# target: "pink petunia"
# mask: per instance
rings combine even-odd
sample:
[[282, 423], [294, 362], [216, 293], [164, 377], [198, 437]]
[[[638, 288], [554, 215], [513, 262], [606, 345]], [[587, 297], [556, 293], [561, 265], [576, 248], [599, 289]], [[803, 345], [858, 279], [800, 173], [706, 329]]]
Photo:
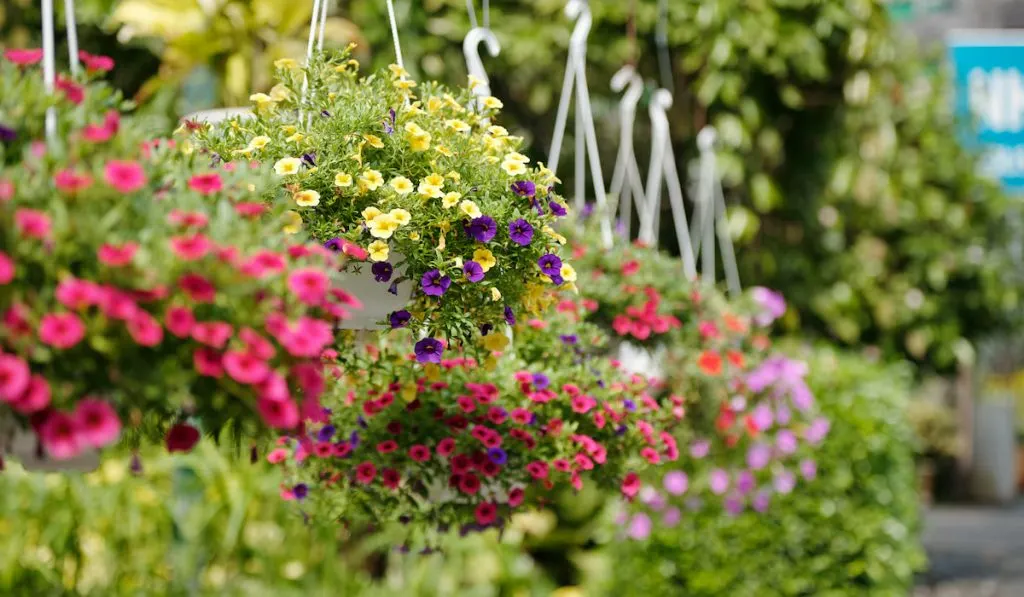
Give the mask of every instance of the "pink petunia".
[[240, 340], [245, 344], [247, 352], [265, 360], [271, 359], [274, 355], [276, 351], [272, 343], [262, 336], [252, 328], [246, 327], [239, 331], [238, 335]]
[[38, 432], [42, 445], [50, 457], [56, 460], [65, 460], [73, 458], [81, 452], [82, 447], [76, 418], [62, 412], [54, 411], [48, 414], [39, 427]]
[[194, 325], [192, 331], [192, 338], [198, 342], [218, 349], [223, 348], [233, 333], [233, 329], [231, 325], [225, 322], [213, 321], [209, 322], [201, 322]]
[[15, 213], [15, 223], [20, 233], [28, 238], [33, 238], [44, 240], [49, 237], [51, 230], [51, 222], [49, 216], [42, 211], [24, 208], [20, 208]]
[[325, 298], [329, 285], [329, 281], [325, 273], [319, 270], [310, 268], [304, 268], [293, 271], [288, 278], [288, 286], [292, 293], [302, 302], [309, 305], [319, 305]]
[[258, 399], [257, 404], [260, 415], [265, 423], [272, 428], [281, 429], [291, 429], [296, 427], [300, 423], [299, 409], [292, 400], [273, 400], [262, 397]]
[[259, 384], [265, 380], [270, 372], [270, 368], [264, 360], [250, 353], [232, 350], [225, 353], [223, 357], [223, 363], [226, 373], [234, 380], [247, 385]]
[[43, 50], [38, 47], [33, 49], [9, 49], [4, 51], [4, 57], [10, 62], [19, 66], [28, 66], [36, 64], [40, 62], [43, 56]]
[[127, 321], [127, 330], [135, 342], [141, 346], [152, 347], [158, 345], [163, 339], [163, 329], [158, 321], [152, 315], [139, 309], [132, 318]]
[[68, 169], [62, 169], [55, 174], [53, 179], [54, 183], [58, 190], [70, 194], [76, 193], [89, 187], [93, 182], [91, 176], [84, 173], [80, 174]]
[[144, 170], [137, 162], [112, 160], [105, 165], [104, 172], [104, 177], [107, 184], [120, 192], [125, 194], [137, 191], [144, 187], [146, 183], [146, 176]]
[[249, 202], [240, 202], [233, 205], [235, 212], [244, 217], [257, 217], [266, 211], [267, 207], [263, 203]]
[[63, 93], [66, 99], [74, 105], [80, 105], [84, 99], [85, 93], [84, 87], [71, 79], [58, 75], [55, 82], [55, 88]]
[[5, 202], [9, 201], [13, 198], [15, 189], [13, 183], [9, 180], [0, 178], [0, 202]]
[[14, 278], [16, 271], [14, 261], [4, 252], [0, 250], [0, 285], [5, 285], [10, 283]]
[[212, 283], [204, 277], [198, 274], [184, 274], [178, 280], [178, 286], [195, 301], [199, 303], [212, 303], [216, 296], [216, 290]]
[[38, 331], [40, 340], [46, 344], [61, 349], [68, 349], [79, 343], [85, 337], [85, 327], [77, 315], [73, 313], [47, 313], [41, 320]]
[[361, 484], [369, 484], [376, 477], [377, 471], [376, 466], [370, 462], [363, 462], [356, 467], [356, 480]]
[[195, 261], [203, 258], [209, 253], [213, 245], [209, 239], [200, 233], [195, 235], [184, 237], [172, 237], [169, 242], [172, 252], [180, 259], [184, 261]]
[[176, 226], [180, 226], [188, 228], [205, 228], [208, 223], [208, 218], [205, 214], [197, 212], [188, 212], [175, 209], [170, 212], [167, 219], [169, 223]]
[[92, 398], [85, 398], [78, 403], [74, 414], [78, 437], [82, 444], [96, 448], [104, 447], [116, 441], [121, 431], [121, 422], [115, 411], [107, 402]]
[[494, 523], [497, 517], [497, 508], [494, 503], [484, 502], [477, 506], [474, 513], [476, 520], [479, 525], [486, 526]]
[[95, 283], [70, 277], [64, 279], [57, 285], [55, 293], [55, 298], [64, 306], [72, 310], [81, 310], [97, 304], [101, 301], [102, 293], [100, 289]]
[[193, 365], [197, 372], [202, 376], [218, 378], [224, 374], [224, 370], [220, 353], [208, 347], [203, 347], [194, 351], [193, 356]]
[[277, 464], [282, 462], [287, 459], [288, 455], [288, 451], [283, 448], [276, 448], [267, 455], [267, 461], [272, 464]]
[[628, 498], [632, 498], [636, 496], [641, 487], [641, 482], [638, 475], [634, 472], [629, 472], [623, 479], [620, 488], [622, 493]]
[[188, 184], [189, 188], [203, 195], [211, 195], [223, 190], [223, 182], [220, 175], [214, 171], [209, 173], [195, 174], [189, 179]]
[[91, 54], [83, 50], [79, 50], [79, 58], [88, 71], [97, 72], [107, 72], [113, 69], [115, 64], [113, 59], [108, 56]]
[[258, 388], [259, 396], [264, 399], [283, 401], [291, 400], [291, 396], [287, 382], [283, 376], [272, 370]]
[[50, 387], [46, 379], [39, 375], [32, 375], [25, 391], [18, 400], [12, 404], [12, 408], [21, 413], [28, 415], [43, 411], [48, 408], [51, 402], [51, 392]]
[[97, 256], [100, 262], [110, 267], [123, 267], [131, 263], [139, 247], [138, 243], [128, 242], [121, 245], [104, 244], [98, 249]]
[[195, 319], [191, 310], [186, 307], [180, 306], [172, 306], [167, 309], [164, 316], [164, 323], [170, 333], [179, 338], [185, 338], [190, 336], [195, 323]]
[[17, 356], [0, 353], [0, 401], [11, 403], [20, 399], [29, 386], [30, 378], [30, 372], [28, 364]]
[[441, 440], [438, 444], [436, 448], [437, 454], [443, 457], [448, 457], [454, 452], [455, 448], [455, 440], [449, 437]]

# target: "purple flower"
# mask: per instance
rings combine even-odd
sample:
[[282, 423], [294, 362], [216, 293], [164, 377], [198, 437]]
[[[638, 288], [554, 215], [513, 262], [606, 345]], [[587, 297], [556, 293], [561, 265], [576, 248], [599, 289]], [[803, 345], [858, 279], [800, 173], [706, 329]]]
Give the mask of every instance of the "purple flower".
[[774, 421], [774, 416], [770, 407], [764, 403], [756, 407], [752, 413], [752, 420], [757, 426], [758, 430], [764, 431], [770, 428]]
[[776, 446], [780, 453], [784, 455], [791, 455], [798, 449], [798, 442], [794, 432], [787, 430], [781, 430], [776, 437]]
[[749, 448], [746, 460], [748, 467], [754, 470], [761, 470], [767, 466], [771, 457], [771, 449], [763, 443], [756, 443]]
[[520, 218], [510, 223], [508, 228], [510, 239], [517, 244], [521, 246], [527, 246], [531, 243], [534, 231], [532, 225], [524, 219]]
[[443, 350], [443, 345], [439, 340], [432, 338], [425, 338], [415, 343], [414, 351], [418, 362], [423, 363], [440, 363]]
[[316, 152], [310, 152], [308, 153], [304, 153], [301, 157], [302, 161], [308, 165], [306, 166], [313, 167], [316, 165]]
[[637, 408], [636, 404], [633, 400], [626, 398], [623, 402], [624, 409], [629, 412], [635, 412]]
[[482, 266], [478, 263], [474, 261], [466, 261], [463, 267], [463, 271], [466, 278], [471, 282], [478, 282], [484, 279], [484, 272]]
[[488, 449], [487, 454], [488, 459], [492, 462], [497, 465], [504, 465], [507, 461], [507, 453], [503, 449], [495, 447]]
[[737, 489], [741, 495], [746, 495], [754, 489], [756, 482], [753, 473], [747, 470], [744, 470], [737, 473], [736, 484]]
[[784, 404], [780, 404], [776, 407], [776, 411], [775, 418], [779, 425], [788, 425], [792, 418], [792, 414], [788, 406]]
[[663, 479], [663, 486], [668, 493], [676, 496], [684, 494], [688, 489], [688, 478], [685, 472], [679, 471], [673, 471], [666, 474]]
[[10, 143], [16, 140], [17, 136], [16, 130], [10, 127], [4, 125], [0, 125], [0, 142], [6, 143]]
[[527, 180], [513, 182], [511, 185], [511, 190], [517, 195], [521, 197], [533, 198], [536, 193], [536, 186], [534, 182]]
[[516, 318], [513, 311], [510, 306], [504, 306], [504, 318], [507, 324], [513, 327], [516, 323]]
[[388, 118], [385, 118], [383, 125], [384, 132], [388, 135], [393, 134], [396, 120], [396, 113], [393, 108], [389, 109], [388, 116], [391, 122], [389, 122]]
[[584, 219], [589, 217], [593, 212], [594, 208], [593, 204], [588, 203], [584, 205], [581, 211], [581, 215]]
[[709, 476], [709, 486], [712, 492], [717, 495], [722, 495], [727, 491], [730, 481], [728, 473], [722, 469], [714, 469]]
[[336, 237], [329, 240], [322, 245], [329, 250], [336, 252], [340, 252], [343, 247], [343, 243], [341, 238]]
[[710, 442], [706, 440], [699, 440], [692, 443], [690, 447], [690, 453], [692, 458], [697, 459], [702, 459], [706, 457], [710, 450]]
[[483, 323], [480, 328], [480, 335], [485, 336], [489, 334], [494, 328], [493, 324], [489, 323]]
[[321, 113], [322, 117], [328, 118], [332, 115], [331, 114], [330, 112], [326, 110], [322, 110]]
[[664, 497], [656, 490], [649, 486], [644, 486], [639, 495], [640, 501], [651, 509], [657, 511], [659, 511], [667, 505]]
[[403, 309], [391, 313], [389, 317], [390, 324], [392, 329], [404, 328], [408, 325], [411, 319], [411, 315], [409, 311]]
[[761, 491], [756, 494], [752, 501], [752, 506], [755, 511], [759, 513], [763, 513], [766, 512], [769, 506], [770, 498], [770, 493], [767, 491]]
[[489, 216], [484, 215], [480, 217], [472, 219], [466, 227], [466, 231], [470, 237], [481, 243], [486, 243], [493, 239], [496, 233], [497, 229], [495, 220]]
[[397, 296], [398, 292], [398, 281], [396, 280], [391, 283], [391, 284], [388, 289], [388, 292], [393, 295]]
[[536, 373], [532, 375], [532, 380], [533, 384], [536, 389], [541, 390], [548, 388], [550, 384], [549, 378], [545, 374], [541, 373]]
[[665, 511], [662, 519], [662, 523], [666, 528], [671, 528], [677, 525], [681, 520], [681, 513], [679, 509], [675, 507], [672, 507]]
[[292, 490], [293, 494], [297, 500], [301, 500], [305, 499], [309, 492], [308, 485], [301, 483], [294, 486]]
[[744, 509], [744, 504], [742, 498], [736, 495], [731, 495], [724, 499], [724, 505], [727, 512], [731, 515], [735, 516], [741, 514]]
[[563, 217], [567, 215], [567, 211], [564, 206], [555, 201], [549, 201], [548, 206], [554, 216], [559, 217]]
[[648, 515], [644, 513], [637, 513], [632, 518], [629, 524], [628, 534], [630, 538], [641, 541], [648, 538], [652, 529], [652, 522]]
[[755, 317], [755, 323], [760, 326], [764, 327], [769, 325], [784, 315], [787, 309], [784, 297], [779, 293], [763, 287], [756, 287], [752, 289], [752, 296], [761, 308], [762, 312]]
[[827, 419], [821, 418], [813, 420], [803, 436], [810, 444], [815, 445], [819, 444], [825, 437], [827, 435], [830, 428], [830, 423]]
[[806, 459], [800, 462], [800, 468], [801, 474], [806, 480], [810, 481], [815, 479], [817, 475], [817, 467], [815, 461], [808, 459]]
[[564, 344], [569, 345], [574, 345], [578, 343], [578, 337], [575, 335], [560, 335], [560, 339]]
[[425, 273], [421, 279], [421, 287], [425, 295], [438, 297], [442, 296], [448, 289], [451, 283], [450, 277], [442, 275], [436, 268]]
[[388, 262], [376, 262], [371, 266], [371, 270], [374, 276], [376, 282], [381, 282], [381, 283], [390, 281], [393, 273], [393, 266]]
[[332, 425], [328, 424], [320, 429], [317, 436], [319, 441], [329, 441], [334, 435], [337, 429]]
[[791, 472], [784, 470], [777, 472], [773, 480], [773, 485], [776, 492], [782, 494], [788, 494], [795, 488], [795, 477]]
[[564, 283], [564, 279], [561, 275], [555, 274], [557, 275], [553, 275], [549, 276], [551, 280], [554, 285], [558, 286]]
[[556, 255], [548, 253], [538, 259], [538, 264], [543, 274], [553, 278], [559, 275], [562, 264], [561, 259]]

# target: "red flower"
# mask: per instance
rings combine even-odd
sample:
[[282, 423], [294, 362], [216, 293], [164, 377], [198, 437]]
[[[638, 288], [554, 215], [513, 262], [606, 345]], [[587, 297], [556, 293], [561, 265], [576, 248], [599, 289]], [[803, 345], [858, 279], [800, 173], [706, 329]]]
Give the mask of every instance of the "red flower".
[[727, 352], [727, 358], [733, 366], [741, 369], [745, 366], [745, 362], [744, 355], [737, 351], [731, 350]]
[[398, 488], [401, 478], [399, 473], [396, 469], [386, 468], [382, 470], [382, 484], [386, 487], [393, 490]]
[[478, 477], [472, 473], [465, 473], [461, 478], [459, 482], [459, 490], [470, 495], [476, 494], [480, 490], [481, 483]]
[[201, 437], [198, 430], [190, 425], [184, 424], [176, 424], [169, 429], [165, 438], [166, 446], [169, 452], [190, 452]]
[[697, 364], [700, 369], [707, 375], [717, 376], [722, 372], [722, 360], [719, 354], [714, 351], [704, 351], [698, 358]]
[[508, 505], [513, 508], [517, 507], [522, 504], [525, 498], [525, 493], [522, 489], [517, 487], [512, 489], [509, 493], [508, 500]]
[[368, 484], [373, 481], [376, 476], [377, 472], [376, 466], [370, 462], [364, 462], [357, 466], [356, 473], [356, 481], [362, 484]]
[[485, 502], [478, 505], [475, 511], [475, 516], [478, 524], [485, 526], [492, 524], [496, 520], [497, 514], [497, 508], [493, 503]]
[[398, 444], [393, 440], [386, 440], [377, 444], [376, 448], [379, 453], [384, 454], [392, 453], [398, 449]]
[[527, 472], [534, 478], [539, 480], [547, 478], [549, 474], [549, 466], [546, 462], [540, 461], [536, 461], [529, 463], [526, 467]]
[[106, 72], [114, 69], [114, 60], [108, 56], [91, 54], [83, 50], [79, 50], [79, 58], [85, 66], [87, 70], [92, 71]]
[[409, 455], [412, 460], [416, 462], [424, 462], [430, 459], [430, 450], [427, 446], [420, 444], [412, 446], [409, 450]]

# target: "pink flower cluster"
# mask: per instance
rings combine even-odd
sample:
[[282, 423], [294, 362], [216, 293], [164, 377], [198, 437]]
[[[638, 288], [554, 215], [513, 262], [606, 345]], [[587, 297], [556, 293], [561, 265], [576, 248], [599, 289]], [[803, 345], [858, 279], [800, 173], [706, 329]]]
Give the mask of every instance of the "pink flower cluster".
[[680, 327], [680, 321], [674, 316], [670, 314], [660, 314], [661, 296], [653, 287], [645, 287], [642, 291], [647, 298], [640, 306], [627, 306], [624, 313], [615, 316], [612, 322], [612, 327], [619, 336], [631, 336], [639, 340], [648, 340], [652, 335], [661, 335]]

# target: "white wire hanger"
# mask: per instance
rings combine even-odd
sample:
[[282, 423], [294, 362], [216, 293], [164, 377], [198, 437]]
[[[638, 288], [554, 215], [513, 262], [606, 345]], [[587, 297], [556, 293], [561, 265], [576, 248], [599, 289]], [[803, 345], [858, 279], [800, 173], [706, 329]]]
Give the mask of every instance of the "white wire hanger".
[[725, 201], [714, 148], [718, 133], [712, 126], [706, 126], [697, 135], [697, 145], [700, 153], [699, 172], [692, 232], [693, 246], [693, 254], [701, 259], [701, 275], [704, 282], [713, 286], [716, 278], [716, 232], [728, 290], [734, 297], [741, 292], [740, 282], [734, 248], [728, 228], [725, 210]]
[[599, 214], [602, 243], [605, 247], [611, 247], [613, 240], [612, 230], [607, 211], [607, 198], [598, 150], [597, 138], [591, 109], [590, 96], [586, 80], [586, 54], [587, 40], [592, 24], [592, 16], [588, 3], [584, 0], [568, 0], [564, 14], [576, 21], [571, 36], [564, 80], [559, 103], [547, 167], [553, 171], [557, 171], [570, 105], [575, 90], [576, 113], [575, 134], [575, 193], [574, 202], [576, 210], [580, 213], [585, 208], [587, 179], [586, 172], [589, 159], [590, 175]]
[[467, 7], [470, 16], [471, 28], [463, 41], [463, 51], [467, 66], [468, 75], [476, 80], [476, 85], [472, 90], [475, 98], [483, 98], [491, 95], [489, 78], [480, 56], [479, 45], [484, 42], [491, 58], [499, 55], [501, 48], [499, 41], [490, 28], [489, 7], [489, 0], [483, 0], [483, 25], [478, 27], [472, 0], [467, 0]]
[[619, 104], [620, 136], [619, 148], [609, 191], [610, 195], [618, 197], [618, 207], [612, 206], [612, 218], [619, 217], [625, 228], [625, 237], [629, 239], [632, 220], [632, 206], [635, 201], [638, 215], [645, 212], [645, 192], [635, 152], [633, 137], [637, 106], [642, 96], [644, 86], [643, 81], [632, 65], [625, 65], [611, 79], [611, 89], [616, 92], [625, 92]]
[[[52, 95], [55, 91], [56, 77], [54, 20], [54, 5], [53, 0], [42, 0], [43, 69], [44, 73], [44, 87], [47, 93]], [[64, 0], [66, 33], [69, 57], [70, 73], [76, 77], [80, 71], [80, 65], [74, 0]], [[50, 107], [47, 111], [45, 117], [45, 133], [48, 144], [56, 142], [57, 130], [56, 107]]]

